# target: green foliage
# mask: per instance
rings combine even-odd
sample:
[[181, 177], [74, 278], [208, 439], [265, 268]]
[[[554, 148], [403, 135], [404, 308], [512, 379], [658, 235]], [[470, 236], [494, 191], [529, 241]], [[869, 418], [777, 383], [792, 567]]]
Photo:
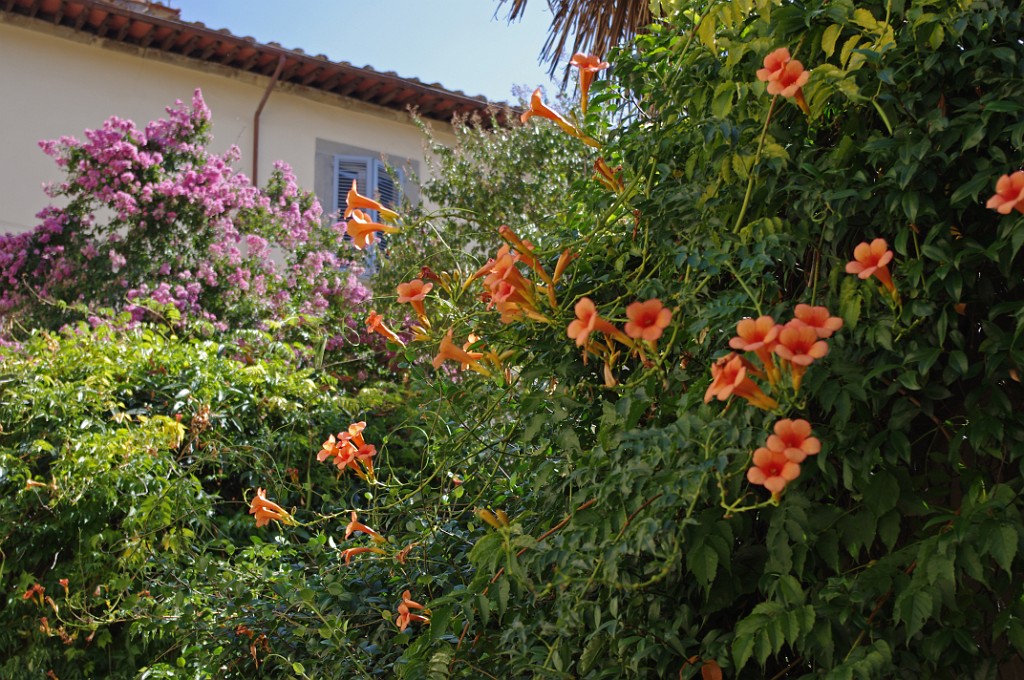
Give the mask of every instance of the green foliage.
[[[156, 327], [118, 334], [104, 325], [93, 331], [83, 325], [62, 335], [36, 333], [18, 350], [5, 350], [0, 398], [0, 456], [3, 548], [4, 624], [0, 640], [5, 678], [54, 670], [58, 677], [136, 677], [141, 666], [170, 658], [170, 668], [189, 667], [188, 677], [228, 677], [217, 670], [222, 664], [245, 676], [251, 662], [248, 637], [234, 632], [240, 622], [266, 634], [266, 622], [281, 607], [280, 594], [300, 591], [287, 564], [297, 552], [289, 546], [250, 540], [252, 528], [246, 505], [257, 485], [272, 488], [277, 498], [307, 512], [342, 503], [355, 490], [314, 461], [324, 430], [341, 430], [371, 407], [380, 420], [369, 427], [378, 434], [388, 413], [399, 415], [399, 395], [392, 386], [346, 394], [330, 376], [296, 368], [295, 348], [268, 342], [259, 358], [240, 361], [232, 345], [178, 337]], [[303, 559], [323, 553], [325, 536], [305, 535]], [[49, 600], [21, 598], [34, 582], [42, 585]], [[401, 440], [393, 438], [392, 451], [401, 452]], [[67, 578], [67, 591], [57, 582]]]
[[[478, 540], [467, 556], [477, 572], [468, 588], [437, 600], [462, 603], [445, 618], [448, 633], [459, 637], [449, 669], [469, 677], [630, 677], [697, 677], [695, 658], [717, 660], [727, 677], [986, 677], [1020, 668], [1021, 587], [1011, 575], [1020, 570], [1022, 414], [1022, 219], [1017, 211], [1005, 216], [983, 206], [999, 177], [1020, 168], [1024, 127], [1020, 114], [1023, 19], [1017, 6], [1003, 3], [869, 2], [783, 3], [737, 0], [710, 4], [674, 2], [675, 15], [612, 57], [614, 80], [596, 83], [588, 115], [569, 120], [606, 144], [596, 153], [569, 136], [581, 157], [624, 166], [616, 192], [590, 180], [569, 184], [536, 240], [535, 256], [549, 274], [563, 248], [576, 254], [549, 305], [539, 294], [540, 319], [500, 320], [458, 286], [441, 281], [426, 302], [434, 340], [453, 326], [456, 345], [471, 331], [482, 338], [472, 349], [506, 355], [504, 375], [484, 356], [491, 379], [467, 373], [453, 387], [427, 374], [439, 398], [430, 407], [461, 426], [432, 446], [454, 451], [477, 450], [479, 468], [500, 468], [477, 503], [507, 510], [514, 521]], [[845, 321], [796, 390], [785, 378], [770, 391], [780, 405], [767, 413], [741, 400], [703, 405], [710, 364], [724, 354], [740, 318], [767, 315], [785, 322], [799, 303], [825, 306]], [[588, 363], [566, 335], [575, 303], [589, 297], [604, 318], [621, 325], [628, 304], [656, 297], [672, 310], [672, 322], [644, 361], [624, 348], [614, 356], [591, 349]], [[806, 418], [823, 445], [776, 501], [744, 475], [778, 418]], [[791, 99], [770, 97], [756, 75], [766, 54], [784, 45], [811, 71], [805, 116]], [[843, 272], [857, 244], [879, 238], [891, 244], [896, 294]], [[433, 652], [452, 653], [433, 625], [405, 654], [407, 677], [425, 675]], [[523, 236], [534, 226], [525, 220], [508, 223]], [[521, 265], [520, 273], [542, 286], [542, 276]]]
[[[735, 0], [710, 4], [660, 3], [668, 18], [611, 57], [613, 78], [595, 82], [587, 114], [569, 110], [564, 121], [535, 120], [493, 137], [467, 131], [465, 154], [442, 155], [435, 222], [406, 218], [376, 287], [384, 299], [424, 263], [436, 271], [417, 337], [395, 351], [409, 384], [342, 396], [329, 376], [292, 371], [289, 347], [260, 342], [238, 362], [215, 345], [146, 331], [106, 344], [101, 334], [38, 335], [7, 363], [2, 404], [5, 500], [6, 650], [21, 649], [18, 668], [57, 664], [69, 675], [112, 672], [109, 657], [80, 640], [96, 628], [92, 645], [116, 650], [117, 671], [159, 677], [244, 677], [255, 672], [312, 677], [776, 678], [1014, 677], [1024, 654], [1021, 471], [1024, 455], [1022, 217], [984, 207], [999, 177], [1020, 168], [1024, 127], [1019, 109], [1024, 18], [1015, 4], [980, 3]], [[782, 353], [745, 352], [748, 383], [726, 380], [725, 356], [742, 318], [792, 319], [798, 303], [825, 307], [842, 320], [801, 375]], [[362, 481], [315, 460], [316, 442], [345, 428], [373, 403], [365, 440], [379, 446], [374, 478]], [[781, 46], [812, 71], [803, 91], [809, 114], [792, 99], [769, 96], [756, 71]], [[53, 554], [73, 575], [64, 633], [80, 632], [62, 661], [60, 634], [39, 631], [39, 616], [52, 610], [28, 591], [35, 581], [60, 594]], [[821, 448], [800, 452], [798, 477], [769, 450], [783, 419], [807, 420]], [[845, 271], [859, 243], [888, 243], [894, 291]], [[657, 341], [626, 338], [638, 304], [656, 297], [672, 315]], [[243, 507], [256, 486], [295, 516], [255, 530]], [[483, 266], [461, 248], [471, 241], [509, 258]], [[446, 214], [510, 224], [497, 238]], [[454, 237], [439, 253], [422, 236], [431, 228]], [[347, 523], [353, 510], [381, 539]], [[608, 166], [598, 182], [589, 171], [600, 157]], [[40, 555], [27, 545], [73, 546]], [[763, 449], [779, 468], [756, 464]], [[542, 192], [515, 208], [522, 191]]]

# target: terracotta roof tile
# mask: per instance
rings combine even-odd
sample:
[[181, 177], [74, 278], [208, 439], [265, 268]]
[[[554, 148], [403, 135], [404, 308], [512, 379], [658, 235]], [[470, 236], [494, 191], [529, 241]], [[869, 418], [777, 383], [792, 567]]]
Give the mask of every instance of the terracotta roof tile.
[[455, 115], [480, 115], [486, 122], [494, 111], [504, 123], [507, 105], [491, 103], [481, 96], [470, 96], [461, 91], [447, 89], [438, 83], [426, 83], [416, 78], [405, 78], [391, 71], [378, 71], [369, 66], [357, 67], [346, 61], [332, 61], [325, 55], [310, 55], [300, 49], [285, 48], [276, 42], [260, 43], [250, 36], [237, 36], [226, 29], [212, 29], [199, 22], [182, 21], [178, 10], [148, 0], [7, 0], [0, 7], [0, 13], [27, 16], [39, 21], [63, 26], [112, 41], [158, 50], [265, 76], [273, 73], [280, 58], [285, 57], [281, 80], [397, 110], [416, 109], [421, 116], [447, 122]]

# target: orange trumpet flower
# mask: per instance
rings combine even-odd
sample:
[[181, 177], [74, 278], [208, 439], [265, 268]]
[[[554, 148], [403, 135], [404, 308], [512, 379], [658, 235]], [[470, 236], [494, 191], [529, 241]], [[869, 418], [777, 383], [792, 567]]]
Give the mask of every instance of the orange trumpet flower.
[[432, 361], [433, 368], [438, 369], [446, 361], [451, 360], [459, 363], [462, 368], [469, 368], [489, 377], [491, 372], [477, 361], [484, 356], [479, 352], [469, 352], [457, 346], [453, 341], [453, 329], [450, 328], [440, 342], [438, 353]]
[[800, 466], [786, 457], [784, 453], [762, 447], [757, 449], [753, 455], [753, 467], [748, 469], [747, 478], [750, 483], [764, 486], [774, 495], [780, 494], [787, 484], [797, 478], [800, 473]]
[[396, 624], [399, 628], [401, 632], [404, 632], [411, 622], [415, 621], [423, 623], [429, 623], [430, 619], [421, 615], [411, 613], [410, 609], [416, 609], [421, 610], [428, 614], [431, 612], [416, 601], [411, 600], [411, 592], [407, 590], [402, 593], [403, 600], [397, 609], [399, 615], [396, 619]]
[[366, 326], [368, 331], [374, 332], [382, 336], [391, 341], [404, 347], [405, 343], [389, 328], [383, 322], [383, 318], [375, 310], [371, 310], [366, 319]]
[[737, 336], [731, 339], [729, 343], [731, 348], [745, 352], [754, 351], [761, 362], [769, 382], [773, 384], [777, 377], [777, 371], [771, 351], [777, 342], [777, 337], [783, 326], [778, 324], [769, 316], [765, 315], [756, 319], [746, 318], [737, 323]]
[[376, 543], [385, 543], [386, 539], [376, 531], [359, 521], [356, 511], [351, 511], [351, 520], [346, 527], [345, 535], [345, 539], [349, 539], [354, 532], [359, 531], [369, 536]]
[[758, 79], [767, 83], [767, 93], [773, 95], [781, 95], [787, 98], [794, 98], [804, 113], [809, 115], [810, 111], [802, 92], [802, 86], [808, 82], [811, 73], [805, 70], [801, 62], [792, 58], [787, 48], [781, 47], [766, 56], [763, 62], [764, 68], [757, 70]]
[[874, 275], [890, 292], [896, 293], [887, 264], [894, 258], [893, 251], [889, 249], [886, 241], [881, 238], [875, 238], [871, 243], [863, 242], [856, 246], [854, 252], [854, 260], [848, 262], [845, 269], [846, 273], [857, 274], [860, 279], [867, 279]]
[[754, 366], [735, 353], [731, 353], [715, 361], [711, 368], [712, 382], [705, 394], [704, 400], [707, 404], [715, 397], [724, 402], [734, 395], [745, 399], [753, 406], [766, 410], [774, 410], [778, 405], [777, 401], [766, 395], [756, 383], [748, 377], [748, 373], [756, 374]]
[[618, 165], [614, 170], [609, 166], [603, 157], [595, 161], [595, 178], [604, 186], [615, 193], [621, 193], [626, 188], [620, 175], [622, 167]]
[[574, 339], [578, 347], [587, 347], [590, 333], [597, 331], [615, 339], [628, 347], [632, 347], [634, 343], [612, 324], [600, 316], [592, 300], [587, 297], [583, 297], [576, 304], [574, 308], [577, 318], [568, 325], [567, 334], [570, 339]]
[[287, 524], [295, 524], [294, 520], [289, 512], [277, 504], [267, 499], [265, 489], [258, 488], [256, 494], [251, 501], [249, 514], [255, 514], [256, 524], [257, 527], [261, 527], [267, 524], [272, 520], [277, 520]]
[[637, 301], [627, 306], [626, 313], [629, 320], [625, 326], [625, 332], [630, 338], [646, 340], [653, 343], [662, 336], [664, 329], [671, 323], [672, 311], [664, 306], [658, 298], [653, 298], [643, 302]]
[[399, 217], [398, 213], [385, 207], [377, 201], [358, 193], [357, 183], [354, 179], [347, 194], [346, 209], [344, 213], [343, 218], [347, 220], [356, 210], [376, 210], [382, 219], [388, 221], [396, 221]]
[[576, 53], [570, 61], [570, 65], [579, 68], [580, 72], [581, 110], [583, 115], [586, 115], [589, 96], [589, 89], [594, 76], [596, 73], [609, 67], [609, 63], [601, 61], [599, 57], [592, 55], [586, 55], [582, 53]]
[[352, 557], [356, 555], [365, 553], [386, 554], [384, 550], [374, 547], [353, 547], [342, 550], [340, 554], [344, 559], [346, 566], [350, 563]]
[[795, 463], [802, 463], [808, 455], [817, 455], [821, 449], [821, 441], [811, 435], [812, 430], [809, 422], [803, 419], [783, 419], [776, 422], [773, 429], [774, 433], [768, 437], [766, 447], [772, 451], [783, 453], [787, 459]]
[[430, 292], [433, 287], [433, 283], [426, 283], [421, 279], [414, 279], [406, 283], [402, 283], [397, 286], [397, 290], [398, 296], [397, 301], [400, 303], [410, 303], [416, 312], [421, 321], [425, 321], [426, 317], [424, 302], [426, 295]]
[[[815, 329], [809, 326], [795, 324], [791, 322], [780, 331], [777, 342], [772, 350], [789, 366], [793, 389], [798, 392], [804, 374], [807, 368], [817, 359], [824, 357], [828, 351], [828, 343], [820, 339]], [[802, 323], [797, 319], [796, 324]]]
[[812, 306], [805, 304], [797, 304], [794, 311], [795, 319], [804, 325], [814, 328], [819, 338], [824, 339], [830, 337], [843, 326], [843, 319], [839, 317], [832, 317], [828, 309], [823, 306]]
[[531, 95], [530, 108], [523, 113], [520, 120], [524, 123], [532, 117], [536, 116], [552, 120], [568, 134], [579, 139], [589, 146], [599, 148], [600, 144], [580, 131], [562, 116], [547, 106], [543, 101], [541, 95], [541, 88], [537, 88]]
[[996, 193], [986, 202], [986, 207], [995, 210], [1001, 214], [1008, 214], [1015, 209], [1019, 212], [1024, 213], [1024, 171], [1016, 171], [1009, 175], [1003, 175], [997, 180]]
[[352, 238], [354, 246], [359, 249], [364, 249], [375, 242], [375, 233], [381, 232], [391, 234], [400, 233], [399, 228], [375, 222], [363, 211], [356, 209], [351, 211], [351, 215], [346, 219], [346, 233]]

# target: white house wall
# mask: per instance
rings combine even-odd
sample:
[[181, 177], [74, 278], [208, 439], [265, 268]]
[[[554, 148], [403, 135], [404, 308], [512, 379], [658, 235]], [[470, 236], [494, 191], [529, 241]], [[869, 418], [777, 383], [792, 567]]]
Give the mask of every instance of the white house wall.
[[[36, 142], [68, 135], [81, 138], [84, 129], [98, 127], [111, 115], [133, 119], [139, 126], [165, 115], [164, 108], [178, 99], [189, 102], [195, 89], [200, 88], [213, 116], [213, 151], [219, 153], [236, 144], [243, 154], [236, 167], [249, 176], [252, 170], [253, 115], [271, 79], [148, 49], [144, 50], [84, 35], [62, 27], [37, 28], [31, 20], [13, 16], [0, 24], [0, 232], [23, 231], [36, 226], [35, 214], [48, 203], [41, 184], [62, 178], [53, 160], [43, 154]], [[259, 181], [264, 183], [277, 159], [290, 163], [301, 186], [312, 190], [316, 184], [316, 138], [367, 149], [410, 160], [425, 168], [422, 135], [405, 114], [291, 84], [277, 84], [260, 117]], [[440, 141], [454, 141], [449, 129], [436, 123], [432, 124]]]

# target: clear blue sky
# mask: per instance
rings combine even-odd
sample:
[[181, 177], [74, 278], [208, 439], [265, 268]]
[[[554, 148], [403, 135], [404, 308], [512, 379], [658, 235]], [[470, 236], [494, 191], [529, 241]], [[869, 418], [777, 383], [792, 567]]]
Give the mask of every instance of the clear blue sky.
[[531, 89], [543, 85], [552, 99], [557, 89], [537, 61], [552, 19], [545, 0], [531, 0], [523, 20], [507, 24], [508, 4], [500, 6], [496, 0], [164, 0], [165, 4], [180, 10], [183, 21], [199, 21], [214, 29], [226, 28], [236, 35], [250, 36], [261, 42], [276, 42], [287, 48], [299, 48], [311, 54], [323, 54], [333, 60], [395, 73], [490, 99], [515, 103], [513, 85]]

